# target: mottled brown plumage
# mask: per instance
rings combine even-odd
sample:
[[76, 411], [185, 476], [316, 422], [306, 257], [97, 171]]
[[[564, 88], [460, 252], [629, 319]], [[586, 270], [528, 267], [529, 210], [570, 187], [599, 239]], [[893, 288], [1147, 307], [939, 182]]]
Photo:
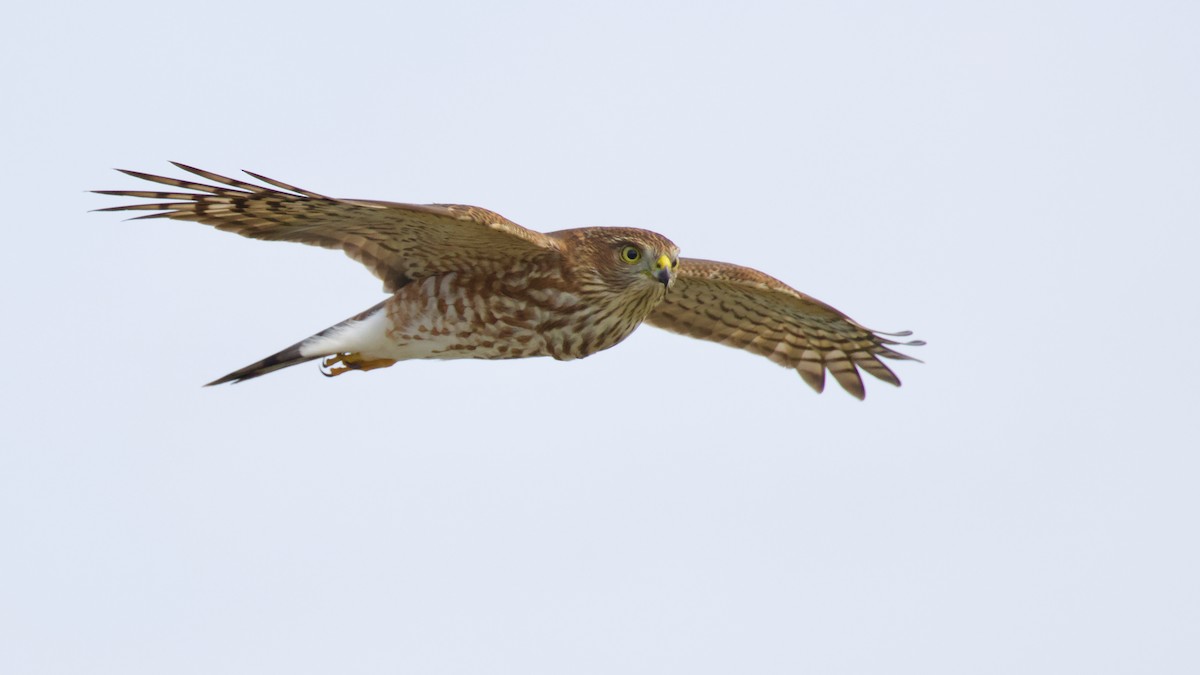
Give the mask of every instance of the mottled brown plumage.
[[154, 211], [142, 217], [193, 220], [248, 237], [302, 243], [343, 250], [378, 276], [391, 296], [381, 304], [211, 384], [244, 380], [323, 356], [327, 374], [384, 367], [409, 358], [472, 358], [497, 359], [548, 356], [563, 360], [585, 357], [619, 343], [643, 322], [678, 333], [744, 349], [794, 369], [817, 391], [823, 390], [826, 369], [851, 394], [861, 399], [865, 393], [858, 368], [896, 386], [901, 382], [878, 358], [910, 359], [889, 347], [899, 343], [857, 324], [842, 313], [758, 271], [726, 263], [679, 258], [677, 246], [659, 234], [632, 228], [583, 228], [542, 234], [522, 227], [490, 211], [473, 206], [412, 204], [331, 198], [248, 172], [267, 187], [176, 164], [216, 185], [128, 171], [128, 175], [187, 191], [98, 190], [102, 194], [151, 199], [155, 202], [106, 208], [101, 211]]
[[[818, 392], [824, 391], [825, 370], [829, 370], [844, 389], [861, 400], [865, 395], [865, 389], [857, 368], [898, 387], [901, 380], [877, 358], [914, 359], [893, 350], [888, 345], [920, 345], [920, 341], [900, 343], [862, 326], [831, 306], [810, 297], [759, 271], [727, 263], [685, 258], [681, 260], [679, 276], [670, 292], [647, 318], [647, 323], [670, 331], [743, 349], [768, 358], [778, 364], [797, 370], [804, 380]], [[889, 337], [902, 337], [910, 333], [896, 333]]]

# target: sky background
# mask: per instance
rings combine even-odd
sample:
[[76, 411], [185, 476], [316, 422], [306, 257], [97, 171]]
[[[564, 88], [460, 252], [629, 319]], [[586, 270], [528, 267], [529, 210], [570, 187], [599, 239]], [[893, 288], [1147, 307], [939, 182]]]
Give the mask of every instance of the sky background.
[[[0, 673], [119, 673], [1200, 673], [1200, 512], [1196, 356], [1200, 188], [1200, 5], [1184, 2], [1006, 2], [648, 3], [130, 3], [10, 6], [0, 29], [0, 180], [6, 201], [0, 429]], [[338, 252], [242, 239], [197, 224], [87, 213], [118, 202], [85, 190], [143, 188], [112, 167], [178, 175], [167, 159], [226, 173], [245, 168], [333, 196], [482, 205], [538, 231], [597, 225], [641, 226], [668, 235], [687, 255], [753, 265], [881, 330], [914, 329], [923, 363], [896, 363], [902, 389], [872, 380], [864, 403], [833, 387], [817, 396], [795, 374], [750, 354], [645, 328], [614, 349], [577, 362], [414, 362], [328, 381], [309, 363], [237, 387], [199, 387], [380, 301], [380, 282]]]

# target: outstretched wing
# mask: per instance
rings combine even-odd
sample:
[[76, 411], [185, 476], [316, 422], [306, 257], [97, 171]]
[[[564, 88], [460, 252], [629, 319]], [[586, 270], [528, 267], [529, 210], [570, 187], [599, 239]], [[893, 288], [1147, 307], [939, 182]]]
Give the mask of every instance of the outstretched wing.
[[249, 172], [245, 172], [270, 186], [263, 186], [174, 163], [179, 168], [218, 184], [214, 185], [124, 170], [130, 176], [192, 192], [163, 191], [105, 190], [96, 193], [165, 201], [104, 208], [99, 211], [158, 211], [140, 218], [167, 218], [196, 221], [251, 238], [290, 241], [341, 250], [370, 269], [390, 293], [413, 279], [454, 271], [481, 271], [510, 266], [514, 259], [558, 253], [560, 245], [554, 238], [522, 227], [487, 209], [458, 205], [416, 205], [376, 201], [331, 198]]
[[[647, 323], [670, 331], [743, 349], [765, 357], [783, 366], [796, 369], [806, 382], [820, 393], [824, 387], [826, 369], [830, 372], [844, 389], [860, 400], [866, 393], [858, 368], [886, 382], [899, 386], [901, 380], [878, 358], [917, 360], [891, 349], [889, 345], [921, 346], [923, 341], [897, 342], [862, 326], [832, 307], [812, 298], [761, 272], [732, 264], [694, 259], [681, 259], [673, 287], [647, 319]], [[890, 337], [903, 337], [910, 333], [897, 333]]]

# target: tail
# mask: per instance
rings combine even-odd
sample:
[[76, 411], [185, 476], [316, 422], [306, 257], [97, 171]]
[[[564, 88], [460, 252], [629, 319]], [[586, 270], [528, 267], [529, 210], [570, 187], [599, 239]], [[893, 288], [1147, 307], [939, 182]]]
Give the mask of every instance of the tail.
[[321, 355], [305, 356], [300, 353], [300, 346], [306, 341], [301, 341], [279, 352], [208, 383], [203, 386], [212, 386], [225, 383], [236, 383], [251, 379], [288, 367], [319, 358]]
[[348, 323], [365, 319], [383, 306], [384, 301], [352, 317], [261, 360], [230, 373], [203, 386], [212, 386], [227, 383], [236, 383], [262, 376], [269, 373], [330, 355], [321, 353], [305, 355], [301, 351], [301, 346], [316, 338], [325, 336], [343, 327]]

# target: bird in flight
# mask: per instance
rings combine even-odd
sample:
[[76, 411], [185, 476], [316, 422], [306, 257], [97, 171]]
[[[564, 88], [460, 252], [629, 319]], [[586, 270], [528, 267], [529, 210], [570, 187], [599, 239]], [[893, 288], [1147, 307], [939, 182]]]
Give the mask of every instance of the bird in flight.
[[176, 163], [176, 167], [211, 182], [196, 182], [126, 170], [121, 173], [171, 188], [167, 190], [102, 190], [99, 194], [154, 200], [99, 211], [154, 211], [138, 218], [166, 218], [195, 221], [254, 239], [289, 241], [342, 250], [381, 279], [389, 297], [377, 305], [259, 361], [208, 383], [239, 382], [318, 358], [326, 376], [383, 368], [408, 359], [506, 359], [541, 356], [564, 360], [580, 359], [618, 344], [644, 323], [677, 333], [746, 350], [794, 370], [819, 393], [824, 389], [826, 370], [850, 394], [862, 400], [866, 394], [859, 369], [897, 387], [901, 381], [880, 359], [916, 360], [891, 348], [922, 345], [922, 341], [897, 342], [911, 333], [885, 333], [869, 330], [839, 311], [759, 271], [729, 263], [680, 257], [677, 246], [659, 233], [626, 227], [590, 227], [543, 233], [529, 230], [489, 210], [472, 206], [441, 204], [422, 205], [328, 197], [247, 171], [261, 185]]

